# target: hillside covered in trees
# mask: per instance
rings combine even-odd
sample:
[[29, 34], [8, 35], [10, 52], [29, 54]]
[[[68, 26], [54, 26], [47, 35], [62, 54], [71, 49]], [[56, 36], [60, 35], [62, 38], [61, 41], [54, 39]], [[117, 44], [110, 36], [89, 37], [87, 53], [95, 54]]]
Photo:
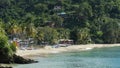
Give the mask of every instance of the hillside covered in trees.
[[70, 39], [74, 40], [74, 43], [77, 44], [97, 43], [120, 43], [120, 0], [0, 0], [0, 32], [5, 32], [6, 35], [10, 38], [16, 37], [18, 38], [25, 39], [30, 37], [33, 38], [39, 42], [49, 42], [49, 44], [52, 44], [56, 43], [57, 40], [62, 39]]

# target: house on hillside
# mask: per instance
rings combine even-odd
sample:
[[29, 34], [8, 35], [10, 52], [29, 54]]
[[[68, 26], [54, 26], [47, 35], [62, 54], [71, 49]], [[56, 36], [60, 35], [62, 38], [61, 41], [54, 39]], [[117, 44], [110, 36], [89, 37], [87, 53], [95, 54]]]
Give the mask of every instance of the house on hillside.
[[62, 13], [57, 13], [57, 15], [63, 18], [67, 18], [68, 16], [66, 12], [60, 12]]
[[66, 12], [60, 12], [62, 13], [57, 13], [57, 15], [66, 15]]
[[56, 11], [58, 11], [62, 9], [62, 6], [54, 6], [53, 10]]

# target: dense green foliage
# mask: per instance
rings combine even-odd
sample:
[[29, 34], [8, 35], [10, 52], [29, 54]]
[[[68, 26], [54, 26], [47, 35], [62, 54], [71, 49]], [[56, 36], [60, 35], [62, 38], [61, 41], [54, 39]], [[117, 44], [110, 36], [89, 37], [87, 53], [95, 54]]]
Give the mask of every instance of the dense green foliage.
[[8, 63], [13, 61], [13, 58], [12, 60], [14, 53], [15, 55], [16, 50], [16, 46], [9, 43], [8, 38], [5, 34], [6, 34], [3, 28], [2, 27], [1, 25], [0, 27], [0, 56], [1, 60], [0, 58], [0, 63]]
[[40, 42], [48, 42], [51, 44], [56, 43], [56, 40], [61, 39], [73, 39], [76, 44], [96, 43], [120, 43], [120, 0], [0, 0], [0, 25], [3, 25], [0, 27], [3, 27], [7, 34], [7, 35], [11, 35], [13, 37], [18, 37], [23, 39], [25, 38], [32, 37], [36, 39]]
[[10, 47], [13, 53], [15, 53], [17, 50], [16, 45], [12, 43], [11, 42]]
[[47, 40], [47, 42], [52, 44], [56, 43], [56, 42], [58, 38], [58, 33], [55, 29], [48, 27], [44, 27], [42, 28], [38, 28], [38, 38], [37, 36], [38, 40], [46, 42]]
[[10, 60], [10, 57], [11, 59], [14, 53], [10, 46], [8, 42], [8, 40], [6, 36], [2, 34], [0, 34], [0, 53], [1, 63], [2, 61], [5, 62], [2, 60]]

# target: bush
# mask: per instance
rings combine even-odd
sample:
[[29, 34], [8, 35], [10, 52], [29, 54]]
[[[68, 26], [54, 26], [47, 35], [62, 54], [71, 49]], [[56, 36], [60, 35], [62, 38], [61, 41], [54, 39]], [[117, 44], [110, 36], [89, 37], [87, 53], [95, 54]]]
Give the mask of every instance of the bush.
[[7, 37], [3, 35], [0, 34], [0, 48], [3, 48], [7, 46]]
[[16, 45], [12, 43], [11, 42], [10, 47], [14, 53], [15, 51], [16, 53], [17, 48], [16, 50]]
[[0, 56], [7, 56], [5, 57], [9, 56], [9, 57], [13, 55], [13, 53], [12, 49], [11, 49], [9, 44], [8, 41], [7, 37], [5, 35], [1, 34], [0, 35], [0, 54], [1, 52]]

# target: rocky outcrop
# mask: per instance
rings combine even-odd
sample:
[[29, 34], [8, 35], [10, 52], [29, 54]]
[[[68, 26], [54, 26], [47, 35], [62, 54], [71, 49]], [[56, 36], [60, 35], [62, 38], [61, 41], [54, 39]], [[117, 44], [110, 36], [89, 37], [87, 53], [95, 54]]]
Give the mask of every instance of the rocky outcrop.
[[0, 68], [11, 68], [13, 67], [4, 66], [0, 65]]
[[0, 63], [11, 63], [24, 64], [36, 63], [39, 62], [31, 59], [27, 59], [20, 56], [18, 56], [14, 54], [13, 57], [0, 56]]
[[39, 62], [31, 59], [26, 59], [20, 56], [14, 55], [13, 57], [14, 63], [21, 64], [27, 64], [32, 63], [36, 63]]
[[3, 55], [0, 55], [0, 63], [12, 63], [13, 62], [12, 57], [7, 56]]
[[[18, 56], [14, 54], [13, 57], [0, 56], [0, 63], [12, 63], [21, 64], [25, 64], [36, 63], [39, 62], [31, 59], [26, 59], [20, 56]], [[0, 65], [0, 68], [11, 68], [13, 67], [5, 66]]]

